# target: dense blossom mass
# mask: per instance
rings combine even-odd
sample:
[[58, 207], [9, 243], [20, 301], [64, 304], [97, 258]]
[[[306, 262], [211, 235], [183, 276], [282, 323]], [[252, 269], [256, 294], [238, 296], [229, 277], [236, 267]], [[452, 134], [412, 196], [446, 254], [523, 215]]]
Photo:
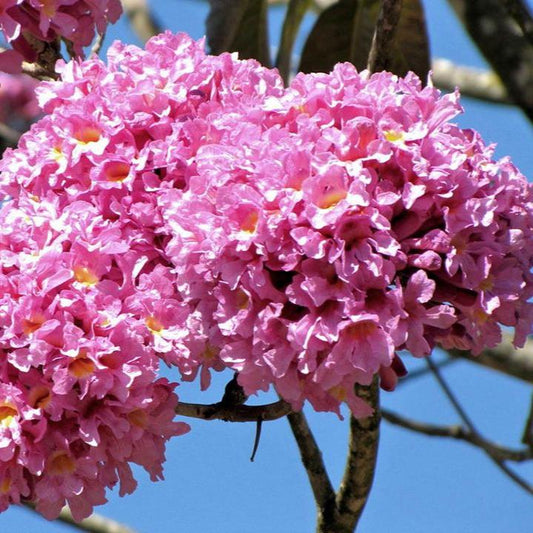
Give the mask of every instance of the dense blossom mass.
[[41, 41], [52, 42], [63, 38], [69, 45], [75, 54], [83, 57], [84, 52], [83, 48], [91, 44], [95, 36], [95, 31], [102, 35], [105, 31], [107, 24], [116, 22], [122, 11], [120, 0], [0, 0], [0, 30], [5, 38], [18, 53], [20, 58], [32, 62], [36, 60]]
[[501, 325], [515, 329], [515, 345], [522, 345], [532, 325], [533, 189], [507, 158], [496, 163], [477, 133], [447, 122], [460, 111], [457, 94], [442, 96], [431, 86], [423, 88], [414, 74], [401, 79], [388, 73], [358, 73], [350, 64], [339, 64], [331, 74], [298, 75], [287, 89], [277, 72], [229, 54], [206, 56], [201, 42], [167, 33], [149, 40], [145, 50], [115, 42], [108, 53], [108, 65], [97, 59], [60, 65], [62, 81], [43, 84], [38, 95], [46, 115], [1, 162], [0, 194], [12, 198], [0, 211], [0, 506], [29, 497], [46, 516], [54, 516], [66, 499], [79, 518], [104, 499], [103, 489], [121, 480], [123, 493], [134, 487], [128, 462], [138, 462], [159, 478], [165, 440], [187, 429], [171, 419], [177, 399], [170, 384], [156, 376], [159, 359], [178, 368], [183, 380], [197, 379], [207, 388], [212, 370], [233, 369], [248, 395], [272, 387], [297, 410], [307, 399], [316, 410], [336, 411], [345, 401], [356, 416], [368, 415], [369, 407], [353, 395], [354, 383], [368, 384], [378, 373], [384, 389], [392, 389], [404, 369], [398, 353], [406, 349], [419, 358], [428, 355], [436, 344], [478, 352], [499, 342]]

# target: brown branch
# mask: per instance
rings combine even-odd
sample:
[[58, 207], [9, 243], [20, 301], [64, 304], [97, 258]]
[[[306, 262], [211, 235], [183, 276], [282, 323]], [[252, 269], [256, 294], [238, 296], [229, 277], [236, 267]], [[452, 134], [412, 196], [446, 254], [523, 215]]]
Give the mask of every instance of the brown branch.
[[139, 38], [144, 42], [163, 31], [161, 27], [152, 14], [146, 0], [122, 0], [124, 11], [128, 18], [131, 24], [133, 29]]
[[[97, 514], [93, 514], [80, 522], [76, 522], [72, 515], [71, 511], [68, 507], [64, 507], [61, 511], [56, 521], [61, 522], [81, 531], [92, 533], [135, 533], [135, 530], [128, 527], [120, 523], [103, 516]], [[33, 511], [36, 511], [34, 505], [30, 503], [24, 503], [25, 507]]]
[[[434, 375], [439, 385], [446, 396], [465, 425], [477, 438], [482, 439], [480, 434], [447, 383], [444, 379], [439, 370], [432, 361], [431, 357], [427, 357], [426, 362]], [[533, 495], [533, 486], [513, 471], [499, 458], [495, 456], [487, 449], [482, 449], [493, 462], [504, 474], [529, 493]]]
[[283, 417], [289, 414], [292, 410], [291, 405], [281, 399], [280, 401], [274, 403], [258, 406], [241, 405], [231, 406], [226, 405], [221, 402], [209, 405], [179, 402], [175, 410], [176, 414], [183, 416], [208, 420], [213, 420], [217, 419], [232, 422], [255, 422], [259, 420], [266, 421], [272, 421]]
[[533, 46], [533, 18], [530, 13], [528, 5], [522, 0], [502, 0], [502, 4], [510, 15], [520, 27], [524, 35]]
[[379, 384], [377, 376], [370, 386], [356, 385], [356, 394], [374, 408], [374, 415], [360, 420], [350, 416], [350, 431], [349, 450], [344, 475], [337, 496], [337, 510], [338, 514], [335, 529], [327, 529], [323, 531], [353, 532], [361, 516], [367, 501], [373, 481], [375, 471], [379, 439], [379, 428], [381, 416], [379, 406]]
[[509, 95], [516, 104], [521, 107], [529, 119], [533, 121], [533, 65], [533, 47], [515, 22], [510, 16], [499, 0], [447, 0], [477, 46], [498, 75], [505, 86]]
[[512, 344], [510, 336], [506, 335], [502, 343], [497, 347], [484, 350], [479, 356], [472, 356], [469, 352], [453, 349], [446, 351], [453, 357], [466, 359], [474, 363], [488, 367], [520, 379], [529, 383], [533, 383], [533, 339], [528, 339], [524, 347], [519, 349], [515, 349]]
[[382, 409], [381, 412], [383, 419], [392, 424], [419, 433], [429, 436], [449, 438], [463, 441], [482, 449], [496, 458], [503, 461], [523, 462], [533, 458], [533, 454], [532, 450], [526, 449], [513, 449], [501, 446], [490, 441], [472, 432], [460, 425], [444, 426], [421, 422], [409, 419], [386, 409]]
[[335, 519], [336, 511], [335, 493], [328, 475], [322, 458], [322, 454], [310, 429], [303, 412], [296, 412], [288, 415], [287, 418], [299, 449], [303, 465], [304, 465], [314, 496], [317, 507], [318, 522], [317, 532], [321, 532], [334, 531], [331, 529], [323, 529], [323, 525], [329, 523]]
[[376, 25], [368, 61], [368, 70], [373, 73], [388, 69], [391, 59], [391, 47], [400, 17], [402, 6], [402, 0], [382, 0], [381, 9]]

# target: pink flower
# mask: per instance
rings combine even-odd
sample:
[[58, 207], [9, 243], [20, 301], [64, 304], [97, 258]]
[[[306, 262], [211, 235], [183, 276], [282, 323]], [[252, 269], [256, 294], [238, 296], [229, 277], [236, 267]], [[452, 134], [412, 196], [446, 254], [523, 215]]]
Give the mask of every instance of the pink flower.
[[159, 479], [166, 440], [187, 430], [172, 420], [176, 397], [171, 384], [156, 378], [160, 360], [174, 366], [186, 382], [199, 377], [203, 389], [210, 385], [210, 371], [232, 369], [248, 395], [273, 388], [297, 410], [308, 400], [316, 410], [339, 412], [345, 402], [355, 416], [367, 416], [371, 408], [354, 395], [354, 383], [368, 384], [379, 374], [383, 389], [392, 390], [405, 369], [398, 353], [408, 349], [415, 357], [427, 356], [437, 344], [478, 351], [499, 341], [501, 325], [515, 329], [515, 345], [522, 345], [533, 324], [533, 188], [507, 159], [496, 162], [478, 135], [447, 122], [460, 111], [457, 94], [442, 96], [431, 86], [424, 88], [413, 74], [401, 79], [387, 73], [358, 73], [350, 64], [337, 65], [331, 74], [298, 75], [287, 89], [276, 72], [229, 54], [206, 56], [201, 42], [167, 33], [151, 39], [144, 50], [116, 43], [109, 52], [107, 65], [97, 58], [58, 65], [63, 81], [40, 85], [39, 96], [45, 115], [0, 162], [0, 194], [11, 197], [0, 212], [0, 346], [7, 421], [0, 470], [11, 480], [0, 505], [30, 497], [47, 516], [54, 516], [66, 500], [81, 518], [104, 499], [104, 489], [120, 482], [122, 494], [135, 488], [129, 464], [135, 461]]
[[22, 59], [32, 62], [36, 59], [34, 48], [30, 39], [35, 39], [46, 42], [52, 42], [62, 39], [70, 45], [77, 56], [84, 57], [84, 48], [92, 43], [96, 32], [100, 34], [104, 33], [107, 24], [116, 22], [121, 14], [122, 8], [119, 0], [3, 0], [0, 10], [0, 29], [6, 39], [20, 55]]

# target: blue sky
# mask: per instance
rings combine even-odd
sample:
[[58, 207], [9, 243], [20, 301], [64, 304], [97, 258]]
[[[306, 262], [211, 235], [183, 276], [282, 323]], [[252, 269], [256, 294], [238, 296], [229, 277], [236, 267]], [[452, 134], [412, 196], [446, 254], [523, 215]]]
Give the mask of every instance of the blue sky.
[[[249, 461], [254, 435], [254, 425], [190, 420], [192, 431], [170, 443], [167, 454], [166, 481], [155, 484], [139, 471], [140, 489], [124, 499], [110, 493], [110, 503], [96, 511], [129, 524], [142, 533], [192, 532], [213, 533], [294, 533], [314, 531], [315, 513], [313, 498], [286, 420], [264, 424], [258, 455], [254, 463]], [[533, 523], [533, 500], [501, 474], [481, 452], [465, 444], [421, 436], [383, 424], [375, 485], [357, 532], [426, 533], [518, 533], [527, 531]], [[531, 387], [486, 369], [462, 362], [445, 369], [444, 374], [484, 435], [508, 446], [518, 446], [531, 394]], [[498, 142], [497, 156], [509, 155], [529, 179], [533, 179], [533, 130], [518, 110], [463, 99], [465, 113], [457, 120], [462, 126], [479, 130], [487, 142]], [[459, 421], [433, 379], [426, 377], [405, 383], [396, 392], [383, 394], [382, 401], [386, 407], [413, 418], [435, 423], [453, 424]], [[472, 66], [485, 66], [483, 61], [457, 23], [446, 2], [425, 1], [433, 55]], [[333, 483], [338, 484], [345, 461], [347, 426], [332, 415], [309, 413], [310, 423], [321, 446]], [[207, 4], [197, 0], [152, 0], [152, 4], [160, 20], [173, 31], [186, 31], [195, 37], [202, 37]], [[0, 516], [0, 532], [16, 530], [24, 532], [59, 533], [66, 530], [62, 524], [49, 523], [26, 510], [13, 508]], [[195, 384], [181, 386], [179, 392], [183, 400], [210, 402], [219, 400], [227, 377], [219, 376], [210, 390], [200, 398]], [[137, 41], [123, 21], [108, 32], [108, 43], [117, 38], [130, 42]], [[517, 470], [533, 480], [533, 463]], [[410, 369], [417, 367], [419, 362], [406, 359]]]

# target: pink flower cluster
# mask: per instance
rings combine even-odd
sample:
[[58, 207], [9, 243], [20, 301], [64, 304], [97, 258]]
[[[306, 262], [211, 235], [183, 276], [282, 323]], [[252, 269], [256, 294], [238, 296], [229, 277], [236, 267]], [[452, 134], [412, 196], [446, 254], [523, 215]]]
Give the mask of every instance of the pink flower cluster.
[[36, 53], [34, 41], [52, 42], [62, 38], [70, 45], [77, 56], [84, 57], [83, 48], [91, 44], [95, 36], [95, 30], [100, 34], [104, 34], [107, 24], [116, 22], [122, 13], [122, 8], [120, 0], [0, 0], [0, 29], [5, 38], [24, 60], [32, 62], [36, 60]]
[[158, 478], [166, 439], [187, 429], [171, 421], [176, 398], [168, 382], [155, 378], [159, 359], [178, 368], [184, 381], [199, 378], [207, 388], [211, 370], [233, 369], [248, 395], [272, 387], [297, 410], [307, 399], [316, 410], [337, 411], [345, 401], [356, 416], [366, 416], [370, 408], [353, 394], [354, 383], [368, 384], [379, 373], [384, 389], [392, 389], [405, 370], [398, 354], [404, 349], [419, 357], [428, 355], [436, 344], [478, 351], [499, 341], [501, 325], [515, 329], [515, 345], [521, 345], [532, 327], [533, 189], [507, 158], [496, 163], [478, 135], [447, 122], [460, 111], [456, 94], [441, 97], [432, 86], [424, 88], [413, 74], [402, 80], [388, 73], [357, 73], [351, 64], [339, 64], [331, 74], [300, 75], [285, 89], [277, 72], [229, 54], [206, 56], [203, 43], [166, 32], [148, 42], [145, 50], [115, 42], [109, 52], [107, 65], [97, 59], [60, 65], [62, 82], [42, 84], [38, 96], [46, 114], [1, 161], [0, 194], [11, 197], [0, 213], [0, 469], [0, 500], [3, 506], [22, 497], [36, 500], [40, 510], [52, 517], [66, 499], [81, 517], [103, 499], [103, 488], [121, 480], [124, 493], [134, 488], [127, 462], [139, 462]]

